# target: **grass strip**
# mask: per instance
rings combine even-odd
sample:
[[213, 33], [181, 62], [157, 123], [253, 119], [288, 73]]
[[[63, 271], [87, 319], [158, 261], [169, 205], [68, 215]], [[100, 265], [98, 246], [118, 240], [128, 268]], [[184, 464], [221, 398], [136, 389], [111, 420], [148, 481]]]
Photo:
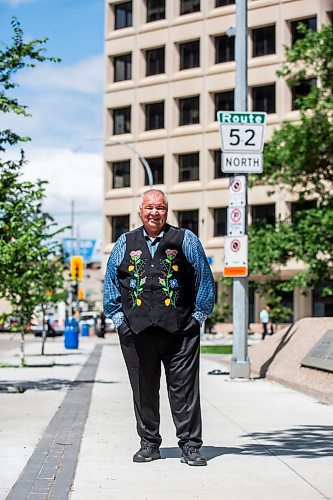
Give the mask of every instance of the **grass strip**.
[[232, 354], [232, 345], [201, 345], [200, 350], [201, 354]]

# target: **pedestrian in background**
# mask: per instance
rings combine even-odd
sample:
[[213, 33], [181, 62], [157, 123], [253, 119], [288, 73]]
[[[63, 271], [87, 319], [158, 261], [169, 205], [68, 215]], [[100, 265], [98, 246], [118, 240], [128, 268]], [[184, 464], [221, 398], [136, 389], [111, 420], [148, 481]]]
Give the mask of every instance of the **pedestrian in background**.
[[261, 323], [263, 328], [262, 331], [262, 341], [268, 333], [268, 329], [270, 329], [270, 333], [272, 336], [273, 332], [273, 326], [271, 322], [270, 321], [270, 316], [269, 311], [270, 313], [270, 308], [267, 304], [260, 312], [259, 315], [260, 319], [260, 323]]
[[133, 393], [137, 429], [140, 439], [140, 448], [133, 456], [133, 462], [149, 462], [161, 457], [159, 450], [162, 440], [159, 430], [160, 421], [159, 400], [161, 362], [164, 366], [170, 406], [182, 455], [181, 461], [194, 466], [208, 465], [200, 450], [202, 443], [202, 430], [199, 382], [200, 325], [213, 311], [215, 289], [213, 277], [202, 246], [196, 235], [191, 231], [167, 225], [168, 201], [163, 191], [153, 189], [145, 192], [142, 197], [139, 212], [144, 225], [119, 237], [109, 257], [104, 283], [104, 309], [106, 317], [111, 318], [116, 326]]

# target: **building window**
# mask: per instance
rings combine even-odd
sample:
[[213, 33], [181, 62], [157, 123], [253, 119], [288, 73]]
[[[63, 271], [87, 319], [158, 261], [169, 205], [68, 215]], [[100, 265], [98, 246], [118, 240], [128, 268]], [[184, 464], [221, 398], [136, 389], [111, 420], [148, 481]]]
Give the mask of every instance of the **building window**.
[[199, 153], [189, 153], [185, 154], [181, 154], [178, 159], [179, 163], [179, 182], [195, 181], [199, 180]]
[[165, 0], [147, 0], [147, 23], [159, 20], [161, 19], [165, 19]]
[[249, 301], [248, 308], [248, 319], [249, 323], [255, 323], [257, 322], [255, 318], [255, 288], [254, 283], [249, 281], [248, 292]]
[[111, 219], [111, 228], [112, 232], [111, 237], [111, 241], [114, 242], [124, 233], [129, 231], [129, 215], [119, 215], [117, 216], [112, 216]]
[[272, 84], [264, 86], [254, 87], [252, 89], [253, 111], [262, 111], [268, 113], [275, 113], [276, 109], [275, 96], [275, 84]]
[[130, 159], [125, 161], [114, 162], [111, 164], [112, 170], [112, 188], [115, 189], [119, 188], [130, 187]]
[[131, 78], [131, 59], [132, 61], [131, 53], [127, 53], [129, 54], [124, 54], [119, 56], [115, 56], [114, 59], [114, 81], [116, 82], [126, 80], [130, 80]]
[[252, 225], [258, 226], [262, 226], [269, 225], [275, 226], [275, 205], [273, 202], [272, 204], [254, 205], [251, 207], [252, 213]]
[[214, 155], [214, 178], [216, 179], [221, 178], [225, 178], [229, 176], [229, 174], [223, 173], [221, 169], [221, 155], [222, 153], [220, 149], [219, 150], [215, 150], [213, 153]]
[[235, 60], [235, 36], [223, 35], [215, 37], [215, 64], [233, 61]]
[[217, 7], [231, 5], [231, 4], [235, 4], [235, 0], [216, 0], [215, 6]]
[[275, 53], [275, 25], [270, 25], [272, 26], [267, 26], [255, 29], [252, 30], [253, 50], [253, 57], [263, 56]]
[[200, 66], [200, 40], [197, 40], [189, 42], [183, 43], [179, 45], [180, 59], [180, 70], [188, 69]]
[[214, 237], [225, 236], [227, 233], [227, 208], [225, 207], [221, 207], [219, 208], [214, 208], [213, 210], [214, 224]]
[[228, 91], [216, 93], [214, 96], [215, 104], [215, 110], [214, 121], [218, 120], [217, 119], [217, 112], [220, 111], [233, 111], [234, 109], [234, 90], [230, 90]]
[[146, 121], [145, 130], [152, 130], [164, 128], [164, 101], [161, 102], [153, 103], [145, 105], [145, 109]]
[[282, 298], [280, 305], [281, 306], [288, 309], [289, 309], [290, 312], [288, 317], [283, 321], [287, 323], [291, 323], [293, 322], [294, 308], [293, 291], [287, 291], [289, 292], [279, 290], [276, 295]]
[[200, 0], [180, 0], [180, 15], [183, 15], [188, 14], [194, 12], [200, 11]]
[[113, 118], [113, 135], [123, 134], [126, 133], [130, 133], [131, 129], [131, 108], [130, 106], [128, 107], [120, 108], [116, 108], [112, 110]]
[[291, 39], [292, 45], [299, 39], [300, 39], [304, 38], [304, 34], [299, 32], [297, 28], [300, 23], [304, 24], [308, 30], [309, 29], [315, 31], [317, 30], [317, 18], [315, 17], [310, 17], [312, 18], [302, 19], [296, 20], [291, 22]]
[[[151, 169], [153, 178], [153, 184], [155, 185], [164, 183], [164, 157], [162, 156], [160, 157], [146, 158], [147, 161]], [[146, 172], [145, 173], [145, 185], [149, 185], [148, 176]]]
[[114, 7], [115, 11], [115, 29], [120, 29], [132, 26], [132, 1], [127, 1], [129, 2], [125, 2], [118, 4], [117, 3]]
[[314, 209], [318, 206], [315, 200], [302, 200], [304, 201], [295, 202], [291, 204], [291, 218], [292, 224], [296, 224], [302, 217], [302, 212], [309, 210]]
[[179, 99], [179, 125], [181, 126], [195, 124], [199, 123], [200, 116], [199, 115], [199, 110], [200, 100], [198, 95], [193, 97]]
[[178, 219], [178, 226], [182, 228], [188, 229], [194, 233], [194, 234], [198, 235], [198, 231], [199, 211], [197, 210], [186, 210], [184, 211], [178, 211], [177, 217]]
[[300, 108], [298, 100], [299, 98], [306, 97], [311, 91], [312, 87], [316, 86], [317, 84], [317, 80], [318, 79], [314, 78], [313, 79], [305, 80], [302, 81], [292, 87], [292, 110], [296, 110]]
[[333, 289], [333, 282], [329, 281], [324, 283], [321, 285], [314, 288], [312, 294], [313, 299], [312, 304], [313, 302], [313, 307], [312, 316], [317, 317], [333, 317], [333, 296], [329, 295], [323, 296], [323, 289], [328, 288]]
[[165, 71], [165, 47], [157, 48], [146, 50], [146, 76], [149, 76], [164, 73]]

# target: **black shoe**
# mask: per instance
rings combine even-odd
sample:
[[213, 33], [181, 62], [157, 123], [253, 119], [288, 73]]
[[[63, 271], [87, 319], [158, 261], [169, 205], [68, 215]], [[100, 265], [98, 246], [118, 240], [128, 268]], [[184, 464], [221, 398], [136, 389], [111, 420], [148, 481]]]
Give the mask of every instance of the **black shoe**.
[[197, 447], [189, 446], [184, 446], [182, 453], [181, 461], [182, 463], [186, 463], [191, 466], [206, 466], [207, 462], [206, 458], [202, 455]]
[[144, 462], [149, 462], [161, 458], [159, 448], [151, 444], [146, 444], [142, 445], [140, 449], [134, 454], [133, 458], [133, 462], [141, 463]]

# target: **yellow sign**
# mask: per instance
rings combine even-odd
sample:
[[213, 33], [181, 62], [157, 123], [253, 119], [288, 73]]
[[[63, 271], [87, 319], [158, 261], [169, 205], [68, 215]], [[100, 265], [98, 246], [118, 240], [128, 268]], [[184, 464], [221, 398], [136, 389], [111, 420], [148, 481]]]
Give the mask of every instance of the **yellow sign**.
[[70, 261], [71, 279], [76, 280], [82, 281], [83, 277], [83, 267], [84, 263], [83, 258], [82, 256], [71, 256]]

